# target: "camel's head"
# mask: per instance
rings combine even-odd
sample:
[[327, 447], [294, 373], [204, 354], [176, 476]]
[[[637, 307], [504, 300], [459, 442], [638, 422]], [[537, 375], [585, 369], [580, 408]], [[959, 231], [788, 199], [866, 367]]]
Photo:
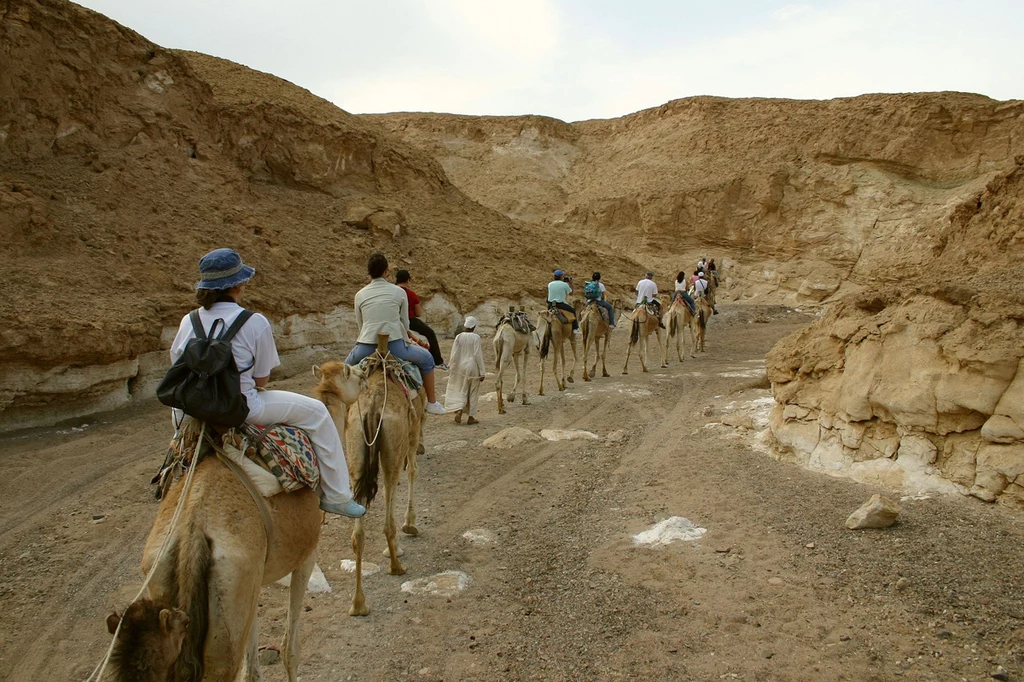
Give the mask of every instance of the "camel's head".
[[[178, 658], [186, 635], [189, 619], [185, 612], [165, 602], [143, 599], [131, 604], [122, 615], [112, 612], [106, 620], [108, 630], [111, 634], [118, 633], [111, 660], [117, 670], [138, 671], [140, 664], [151, 670], [162, 672], [169, 670]], [[130, 676], [121, 675], [121, 679], [135, 679]]]
[[365, 376], [360, 368], [355, 366], [350, 366], [338, 361], [331, 361], [319, 366], [313, 365], [313, 375], [319, 381], [316, 391], [322, 394], [333, 394], [339, 397], [345, 404], [352, 404], [357, 400], [360, 392], [366, 382]]

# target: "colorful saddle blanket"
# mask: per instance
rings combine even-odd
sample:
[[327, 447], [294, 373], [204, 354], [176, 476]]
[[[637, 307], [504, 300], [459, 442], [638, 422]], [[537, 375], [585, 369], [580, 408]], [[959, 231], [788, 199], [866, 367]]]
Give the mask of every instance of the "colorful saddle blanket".
[[[198, 456], [199, 460], [215, 453], [223, 439], [227, 438], [251, 460], [274, 475], [284, 490], [290, 492], [306, 487], [316, 490], [320, 480], [317, 457], [307, 434], [300, 429], [286, 425], [278, 424], [267, 427], [247, 423], [235, 429], [216, 430], [208, 425]], [[192, 464], [191, 460], [195, 451], [201, 422], [187, 418], [171, 442], [163, 465], [150, 483], [157, 485], [156, 498], [161, 499], [172, 481], [180, 477]]]
[[315, 490], [320, 480], [317, 457], [308, 436], [305, 431], [288, 425], [278, 424], [267, 427], [245, 423], [239, 429], [247, 440], [244, 452], [251, 459], [275, 475], [284, 490], [288, 492], [292, 492], [304, 486]]
[[524, 312], [508, 312], [501, 315], [496, 325], [496, 328], [505, 323], [510, 324], [515, 331], [521, 333], [530, 333], [536, 330], [536, 328], [529, 319], [528, 315]]

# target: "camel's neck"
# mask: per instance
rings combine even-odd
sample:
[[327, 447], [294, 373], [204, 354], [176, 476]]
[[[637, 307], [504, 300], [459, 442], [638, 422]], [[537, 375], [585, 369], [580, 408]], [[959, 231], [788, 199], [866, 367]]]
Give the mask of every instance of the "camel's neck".
[[321, 398], [326, 405], [343, 443], [344, 443], [347, 414], [348, 405], [342, 400], [341, 396], [333, 393], [321, 394]]

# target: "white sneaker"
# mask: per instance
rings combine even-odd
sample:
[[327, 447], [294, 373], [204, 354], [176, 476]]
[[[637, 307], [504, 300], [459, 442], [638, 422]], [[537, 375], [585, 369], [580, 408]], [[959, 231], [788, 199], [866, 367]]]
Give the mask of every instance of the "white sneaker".
[[436, 415], [443, 415], [447, 413], [443, 405], [439, 402], [432, 402], [427, 404], [425, 409], [426, 413]]
[[580, 335], [582, 334], [581, 330], [577, 328], [573, 331], [574, 335]]

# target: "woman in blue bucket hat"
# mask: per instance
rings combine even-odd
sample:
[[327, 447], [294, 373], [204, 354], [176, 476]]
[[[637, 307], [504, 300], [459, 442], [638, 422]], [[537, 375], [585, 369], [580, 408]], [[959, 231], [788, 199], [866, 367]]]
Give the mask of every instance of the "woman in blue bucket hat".
[[[292, 392], [276, 390], [257, 391], [268, 383], [270, 373], [280, 362], [270, 323], [264, 315], [255, 313], [245, 322], [231, 341], [232, 350], [240, 375], [241, 390], [246, 399], [249, 410], [247, 421], [264, 425], [284, 424], [305, 430], [317, 455], [320, 473], [320, 508], [327, 512], [355, 518], [365, 515], [365, 508], [354, 501], [343, 446], [336, 427], [325, 405], [318, 400]], [[219, 318], [227, 328], [243, 310], [241, 303], [246, 283], [255, 275], [255, 269], [245, 264], [237, 251], [229, 248], [219, 248], [208, 253], [199, 260], [200, 281], [195, 285], [200, 317], [204, 331], [208, 333]], [[187, 342], [195, 336], [190, 320], [187, 314], [182, 320], [170, 351], [172, 364], [183, 354]]]

